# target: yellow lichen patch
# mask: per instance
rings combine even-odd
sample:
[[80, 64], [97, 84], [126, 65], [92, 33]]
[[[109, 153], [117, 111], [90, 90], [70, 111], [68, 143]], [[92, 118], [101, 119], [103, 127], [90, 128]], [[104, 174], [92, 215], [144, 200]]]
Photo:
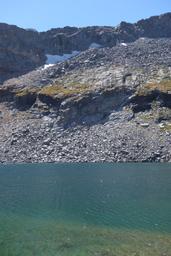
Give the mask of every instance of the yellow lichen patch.
[[145, 121], [143, 122], [148, 122], [154, 120], [155, 117], [154, 114], [147, 112], [149, 113], [146, 113], [142, 112], [140, 116], [139, 116], [141, 120]]
[[162, 131], [171, 132], [171, 123], [167, 123], [167, 124], [160, 125], [160, 128]]
[[148, 94], [148, 93], [152, 91], [157, 90], [164, 93], [169, 93], [167, 92], [171, 91], [171, 80], [162, 80], [164, 81], [153, 83], [148, 83], [146, 84], [142, 87], [138, 89], [137, 94], [140, 96], [144, 96]]
[[16, 92], [15, 94], [17, 97], [21, 97], [25, 96], [29, 94], [34, 94], [38, 91], [37, 90], [36, 88], [25, 88], [27, 89], [23, 89]]
[[50, 96], [55, 96], [59, 95], [70, 96], [76, 94], [81, 94], [87, 92], [89, 89], [89, 87], [85, 85], [80, 84], [76, 84], [69, 86], [58, 85], [54, 84], [56, 85], [51, 85], [43, 87], [40, 91], [39, 93], [42, 94]]

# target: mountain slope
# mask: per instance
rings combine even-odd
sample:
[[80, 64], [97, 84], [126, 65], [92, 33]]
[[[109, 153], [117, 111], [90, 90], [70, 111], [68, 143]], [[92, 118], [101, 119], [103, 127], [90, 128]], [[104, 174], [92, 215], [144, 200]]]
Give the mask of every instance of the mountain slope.
[[53, 29], [46, 32], [39, 33], [33, 30], [25, 30], [16, 26], [0, 23], [0, 83], [11, 77], [17, 77], [17, 76], [28, 72], [46, 63], [46, 54], [55, 55], [62, 55], [66, 53], [72, 53], [72, 51], [83, 51], [89, 48], [93, 44], [95, 43], [102, 47], [112, 47], [119, 43], [125, 42], [125, 43], [134, 41], [141, 37], [156, 38], [160, 38], [162, 37], [167, 38], [171, 36], [171, 13], [167, 13], [162, 15], [139, 21], [134, 24], [123, 22], [117, 27], [93, 27], [79, 28], [69, 27]]
[[[0, 87], [0, 162], [65, 162], [98, 161], [123, 162], [127, 161], [166, 162], [171, 161], [171, 42], [169, 26], [170, 13], [157, 17], [153, 17], [147, 20], [143, 20], [135, 24], [122, 23], [116, 28], [99, 28], [95, 27], [83, 29], [72, 28], [56, 29], [48, 32], [47, 40], [54, 37], [54, 43], [60, 34], [70, 42], [66, 47], [71, 47], [70, 51], [77, 50], [81, 51], [77, 56], [53, 65], [43, 65], [21, 76], [7, 80]], [[96, 34], [95, 30], [102, 31], [102, 29], [107, 31], [112, 37], [117, 33], [126, 37], [129, 42], [118, 36], [116, 41], [112, 39], [113, 45], [86, 49], [90, 43], [102, 44], [102, 41], [95, 41]], [[77, 42], [77, 48], [72, 48], [73, 41], [85, 33], [84, 29], [92, 32], [93, 40], [87, 39], [82, 46]], [[50, 47], [46, 41], [46, 49], [41, 46], [45, 54], [59, 54], [59, 45], [53, 47], [53, 41]], [[41, 34], [44, 38], [38, 42], [44, 44], [46, 32]], [[153, 35], [151, 30], [155, 30], [158, 25], [163, 30], [157, 30]], [[148, 33], [155, 38], [144, 38]], [[165, 23], [168, 29], [163, 28]], [[126, 34], [132, 35], [129, 39]]]

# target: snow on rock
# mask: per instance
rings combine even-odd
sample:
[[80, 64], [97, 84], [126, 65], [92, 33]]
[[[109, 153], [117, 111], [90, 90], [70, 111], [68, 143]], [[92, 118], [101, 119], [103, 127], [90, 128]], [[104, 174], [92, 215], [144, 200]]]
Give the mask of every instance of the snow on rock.
[[125, 43], [121, 43], [122, 46], [127, 46], [127, 44]]
[[46, 59], [46, 64], [50, 65], [50, 64], [52, 65], [53, 63], [53, 65], [59, 62], [62, 62], [67, 60], [79, 54], [81, 52], [77, 51], [72, 51], [72, 52], [71, 54], [55, 55], [46, 54], [47, 60]]
[[92, 43], [89, 47], [89, 49], [100, 48], [101, 46], [101, 45], [96, 43]]
[[45, 64], [42, 69], [43, 70], [44, 70], [55, 65], [56, 64]]

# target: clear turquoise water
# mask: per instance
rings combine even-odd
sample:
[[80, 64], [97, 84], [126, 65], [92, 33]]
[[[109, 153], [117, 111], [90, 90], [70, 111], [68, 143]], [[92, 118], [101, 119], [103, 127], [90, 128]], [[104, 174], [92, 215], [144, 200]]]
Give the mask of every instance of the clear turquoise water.
[[82, 255], [111, 256], [116, 255], [171, 255], [171, 164], [56, 164], [26, 164], [24, 165], [9, 165], [0, 167], [0, 256], [17, 256], [24, 255], [29, 256], [34, 255], [39, 256], [59, 255], [63, 256]]

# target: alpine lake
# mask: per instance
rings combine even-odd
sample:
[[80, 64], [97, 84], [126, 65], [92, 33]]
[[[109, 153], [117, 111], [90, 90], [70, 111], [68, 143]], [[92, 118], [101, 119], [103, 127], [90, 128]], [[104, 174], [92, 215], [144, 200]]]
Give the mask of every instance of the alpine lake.
[[171, 256], [171, 164], [155, 164], [139, 163], [135, 164], [129, 163], [125, 164], [99, 163], [72, 163], [67, 164], [30, 164], [0, 165], [0, 256]]

